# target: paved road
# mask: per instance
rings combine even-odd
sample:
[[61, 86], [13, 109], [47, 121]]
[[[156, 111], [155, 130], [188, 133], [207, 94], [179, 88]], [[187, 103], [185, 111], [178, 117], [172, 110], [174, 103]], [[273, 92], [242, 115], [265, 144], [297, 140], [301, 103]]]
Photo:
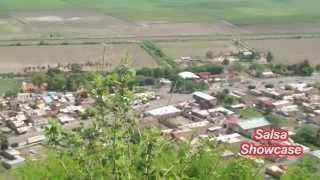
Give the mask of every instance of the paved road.
[[18, 39], [0, 39], [0, 46], [38, 46], [40, 41], [45, 41], [49, 45], [72, 45], [95, 44], [99, 44], [103, 43], [108, 44], [120, 43], [125, 44], [138, 43], [147, 40], [157, 42], [175, 42], [179, 41], [183, 42], [188, 41], [212, 41], [231, 40], [235, 39], [250, 40], [256, 40], [263, 39], [261, 40], [270, 39], [285, 39], [320, 38], [320, 32], [309, 33], [303, 32], [298, 33], [249, 33], [251, 34], [245, 33], [223, 34], [215, 34], [193, 35], [179, 35], [157, 36], [138, 36], [116, 37], [106, 37], [100, 36], [92, 37], [73, 37], [51, 38], [46, 39], [42, 38]]
[[176, 104], [184, 101], [192, 99], [192, 94], [178, 94], [174, 93], [174, 94], [169, 93], [170, 89], [170, 86], [164, 86], [157, 90], [156, 91], [156, 95], [160, 95], [160, 99], [158, 100], [154, 100], [145, 105], [145, 110], [149, 110], [157, 108], [168, 105]]
[[[44, 131], [40, 131], [35, 129], [36, 128], [32, 128], [32, 129], [25, 134], [24, 134], [17, 136], [12, 136], [8, 138], [8, 140], [10, 144], [16, 143], [20, 144], [18, 143], [26, 142], [28, 138], [34, 137], [35, 136], [44, 135]], [[80, 126], [80, 122], [84, 123], [85, 126], [90, 124], [93, 121], [88, 120], [84, 121], [80, 120], [82, 121], [77, 121], [63, 125], [64, 128], [69, 128], [71, 129], [76, 128]]]

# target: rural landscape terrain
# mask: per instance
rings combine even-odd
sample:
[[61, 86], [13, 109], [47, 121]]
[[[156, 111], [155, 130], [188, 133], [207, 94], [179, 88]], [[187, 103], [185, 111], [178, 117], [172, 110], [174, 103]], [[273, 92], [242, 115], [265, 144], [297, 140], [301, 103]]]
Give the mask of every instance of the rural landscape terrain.
[[[0, 180], [85, 179], [120, 179], [150, 179], [249, 180], [255, 179], [280, 180], [320, 180], [320, 0], [94, 0], [0, 0]], [[268, 135], [261, 139], [255, 138], [259, 129]], [[264, 148], [283, 148], [270, 154]], [[285, 134], [285, 138], [274, 137], [274, 131]], [[245, 144], [252, 149], [243, 149]], [[286, 150], [295, 147], [295, 151]]]
[[[180, 50], [179, 41], [187, 41], [185, 56], [195, 55], [202, 56], [205, 49], [211, 49], [216, 53], [220, 50], [210, 44], [223, 40], [231, 46], [234, 39], [248, 40], [249, 47], [264, 51], [276, 49], [274, 53], [277, 61], [295, 62], [308, 59], [315, 64], [320, 55], [318, 51], [313, 51], [319, 43], [320, 14], [317, 8], [319, 3], [315, 0], [302, 1], [294, 0], [227, 0], [187, 0], [182, 2], [178, 0], [164, 0], [158, 1], [138, 0], [133, 3], [128, 0], [110, 0], [106, 1], [100, 0], [62, 0], [42, 1], [30, 0], [26, 2], [19, 0], [2, 0], [0, 4], [0, 46], [0, 53], [5, 55], [1, 58], [0, 70], [4, 72], [15, 71], [22, 71], [21, 66], [35, 64], [40, 61], [44, 64], [54, 64], [62, 61], [66, 62], [83, 61], [88, 57], [98, 60], [102, 58], [102, 43], [106, 43], [111, 56], [119, 56], [116, 49], [122, 49], [120, 53], [126, 52], [131, 53], [128, 43], [138, 43], [144, 40], [151, 40], [170, 43], [170, 51]], [[133, 56], [137, 56], [142, 64], [151, 66], [155, 63], [142, 51], [137, 51]], [[193, 44], [208, 43], [207, 47], [204, 45], [191, 52], [189, 48], [194, 48]], [[81, 50], [84, 54], [81, 59], [75, 52]], [[29, 53], [26, 57], [24, 53], [29, 51], [42, 53]], [[274, 40], [279, 47], [272, 46]], [[50, 47], [40, 47], [40, 45], [50, 45]], [[60, 51], [61, 46], [69, 46]], [[55, 57], [45, 53], [55, 53]], [[300, 54], [295, 56], [292, 52]], [[18, 53], [10, 53], [14, 50]], [[134, 64], [140, 67], [139, 63]], [[81, 47], [76, 45], [86, 45]]]

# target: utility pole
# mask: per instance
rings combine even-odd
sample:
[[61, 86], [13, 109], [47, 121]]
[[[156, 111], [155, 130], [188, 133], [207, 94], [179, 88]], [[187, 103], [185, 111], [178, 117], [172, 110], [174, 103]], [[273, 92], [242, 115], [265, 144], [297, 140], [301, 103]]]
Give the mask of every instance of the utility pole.
[[102, 43], [103, 47], [103, 53], [102, 58], [101, 71], [104, 71], [105, 61], [106, 45], [105, 43]]

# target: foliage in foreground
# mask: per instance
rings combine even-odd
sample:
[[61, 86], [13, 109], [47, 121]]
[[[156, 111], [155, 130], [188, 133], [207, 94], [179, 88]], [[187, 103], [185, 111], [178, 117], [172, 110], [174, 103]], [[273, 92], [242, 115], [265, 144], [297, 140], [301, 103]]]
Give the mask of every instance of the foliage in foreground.
[[157, 130], [147, 129], [141, 131], [137, 128], [132, 107], [132, 85], [136, 74], [124, 65], [120, 65], [114, 73], [105, 77], [99, 75], [96, 79], [94, 88], [91, 95], [96, 99], [95, 120], [92, 125], [74, 130], [64, 129], [54, 121], [51, 122], [46, 131], [49, 145], [51, 150], [46, 160], [29, 161], [22, 167], [16, 170], [15, 174], [18, 179], [28, 180], [57, 179], [61, 180], [66, 179], [74, 179], [78, 180], [85, 179], [93, 180], [102, 179], [172, 179], [194, 179], [209, 180], [213, 179], [222, 180], [241, 180], [262, 179], [260, 173], [260, 169], [254, 161], [244, 158], [222, 159], [221, 154], [224, 150], [223, 146], [210, 142], [203, 142], [196, 145], [191, 145], [188, 143], [182, 143], [178, 144], [162, 138]]
[[316, 180], [320, 179], [320, 161], [309, 156], [305, 156], [296, 163], [297, 164], [292, 165], [288, 171], [284, 176], [282, 176], [281, 180]]
[[320, 128], [314, 125], [308, 124], [306, 125], [304, 125], [298, 128], [296, 133], [293, 137], [294, 140], [299, 143], [307, 145], [311, 145], [315, 146], [320, 147]]

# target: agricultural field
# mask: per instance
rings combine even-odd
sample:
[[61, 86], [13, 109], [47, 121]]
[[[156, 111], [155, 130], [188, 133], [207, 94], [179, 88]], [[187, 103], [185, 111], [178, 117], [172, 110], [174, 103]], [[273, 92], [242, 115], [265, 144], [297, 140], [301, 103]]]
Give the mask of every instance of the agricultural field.
[[[311, 33], [320, 33], [320, 13], [319, 9], [320, 1], [314, 0], [301, 1], [296, 0], [186, 0], [94, 0], [0, 0], [0, 40], [7, 41], [14, 40], [18, 42], [22, 39], [34, 39], [38, 42], [44, 39], [59, 39], [72, 38], [76, 39], [95, 38], [130, 38], [145, 39], [143, 37], [170, 38], [174, 41], [175, 37], [186, 36], [216, 37], [249, 34], [259, 35], [264, 34]], [[0, 47], [0, 71], [5, 72], [16, 72], [30, 65], [54, 65], [58, 63], [66, 63], [96, 61], [102, 56], [102, 47], [98, 45], [84, 45], [82, 46], [61, 46], [39, 47], [35, 46], [25, 47]], [[186, 42], [158, 43], [164, 52], [172, 57], [189, 56], [204, 57], [207, 50], [212, 50], [215, 54], [232, 52], [235, 48], [232, 43], [219, 41], [220, 42]], [[128, 51], [134, 60], [133, 67], [156, 66], [155, 62], [149, 55], [136, 45], [114, 45], [112, 56], [105, 59], [115, 65]], [[282, 59], [281, 53], [287, 54], [286, 50], [278, 53], [275, 47], [275, 55]], [[317, 56], [315, 51], [309, 59], [313, 59]], [[301, 54], [294, 58], [300, 59]], [[307, 44], [306, 47], [313, 46], [312, 44]], [[270, 52], [274, 46], [270, 45]]]
[[190, 42], [177, 42], [157, 43], [157, 45], [169, 56], [170, 56], [174, 58], [179, 58], [182, 56], [188, 56], [202, 58], [200, 59], [206, 58], [206, 52], [208, 51], [212, 51], [214, 56], [218, 56], [220, 54], [228, 54], [232, 52], [237, 52], [238, 48], [230, 41], [194, 41]]
[[[59, 63], [63, 64], [70, 63], [102, 62], [103, 52], [103, 45], [68, 45], [66, 46], [20, 46], [0, 47], [0, 72], [4, 73], [7, 72], [21, 72], [25, 67], [30, 66], [45, 66], [49, 65], [51, 66], [55, 66]], [[130, 45], [124, 45], [118, 44], [116, 45], [106, 45], [105, 56], [105, 63], [110, 63], [112, 68], [119, 64], [122, 58], [126, 57], [126, 54], [131, 59], [132, 63], [132, 67], [138, 68], [145, 67], [153, 67], [157, 65], [151, 56], [150, 56], [137, 45], [132, 44]]]
[[295, 0], [227, 0], [186, 0], [182, 1], [178, 0], [158, 0], [154, 1], [146, 0], [110, 0], [106, 1], [96, 0], [44, 0], [40, 1], [36, 0], [28, 0], [27, 2], [23, 0], [2, 0], [0, 4], [3, 16], [9, 14], [13, 11], [30, 10], [51, 10], [71, 8], [77, 9], [86, 8], [92, 9], [106, 14], [124, 19], [134, 21], [148, 20], [157, 21], [161, 20], [170, 21], [211, 21], [219, 19], [224, 19], [236, 22], [253, 22], [274, 21], [274, 19], [281, 21], [290, 19], [299, 20], [311, 20], [319, 17], [320, 13], [318, 10], [320, 3], [318, 0], [309, 0], [305, 1]]
[[0, 39], [27, 38], [78, 37], [100, 36], [109, 37], [148, 36], [166, 36], [189, 35], [218, 34], [251, 33], [258, 33], [319, 32], [320, 26], [320, 12], [318, 8], [320, 4], [319, 0], [308, 0], [308, 2], [297, 0], [222, 0], [157, 0], [153, 1], [147, 0], [109, 0], [105, 1], [99, 0], [28, 0], [27, 2], [23, 0], [2, 0], [0, 3]]
[[256, 49], [260, 51], [266, 52], [269, 51], [273, 53], [275, 58], [275, 62], [280, 63], [286, 64], [290, 64], [294, 63], [301, 62], [306, 59], [308, 59], [311, 64], [314, 65], [320, 64], [320, 53], [319, 49], [320, 43], [320, 39], [282, 39], [274, 40], [276, 39], [272, 40], [254, 40], [246, 41], [249, 46]]
[[0, 96], [1, 96], [8, 91], [18, 92], [18, 90], [19, 90], [21, 86], [21, 82], [17, 80], [13, 79], [0, 79]]
[[248, 109], [241, 110], [240, 115], [241, 117], [245, 119], [256, 118], [263, 117], [263, 114], [256, 109], [252, 108], [248, 108]]

